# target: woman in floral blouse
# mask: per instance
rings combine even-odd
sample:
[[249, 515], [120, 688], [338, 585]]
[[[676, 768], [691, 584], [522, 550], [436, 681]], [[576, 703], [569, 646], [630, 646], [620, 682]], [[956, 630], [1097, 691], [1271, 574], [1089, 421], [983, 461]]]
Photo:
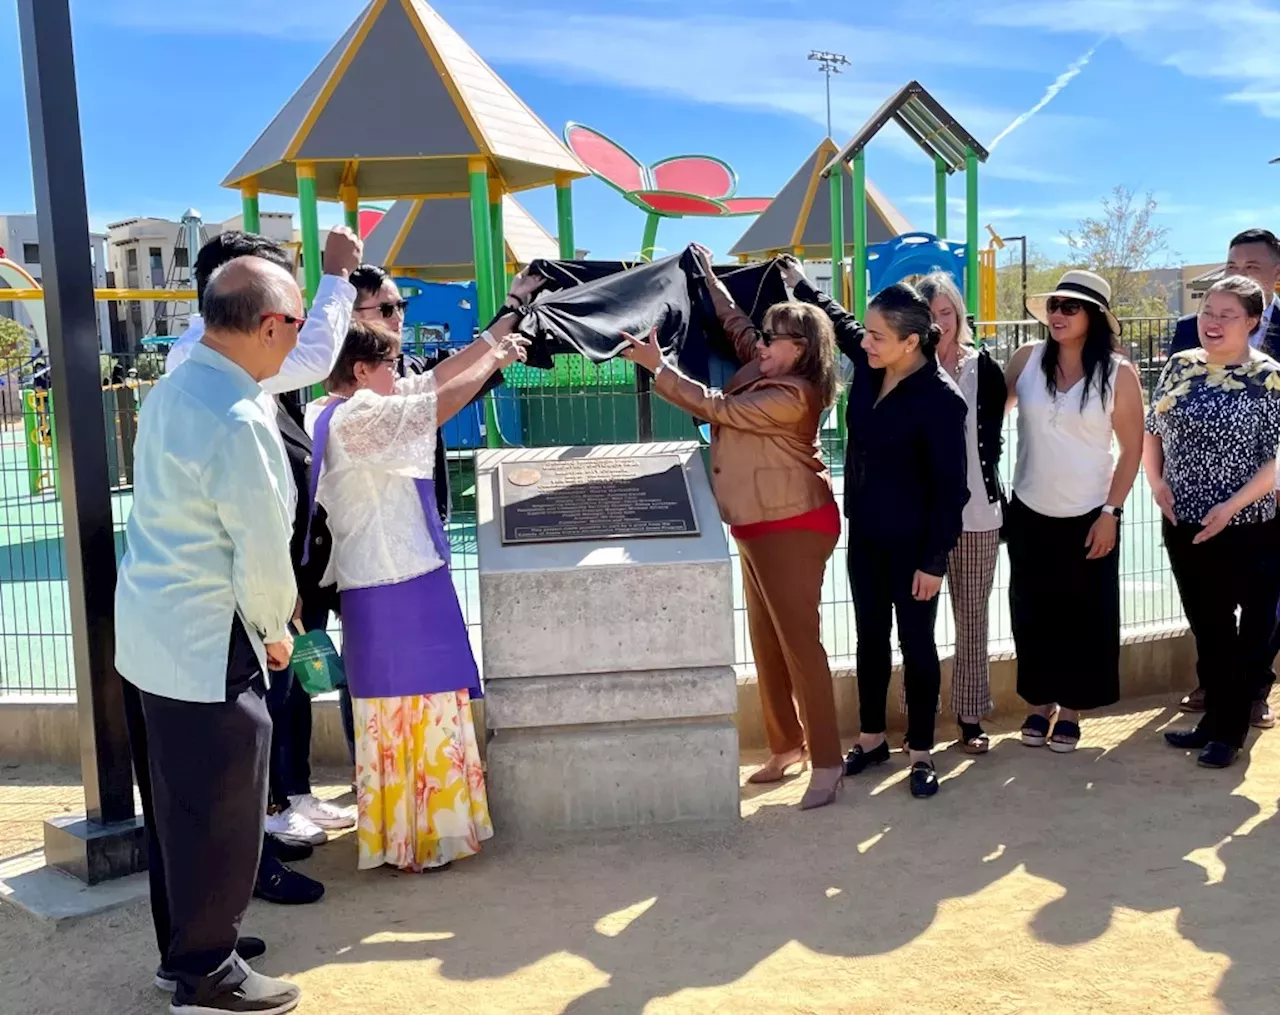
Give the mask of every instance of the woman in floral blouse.
[[1243, 748], [1251, 713], [1250, 674], [1265, 664], [1280, 599], [1280, 541], [1276, 534], [1275, 458], [1280, 437], [1280, 363], [1250, 347], [1249, 337], [1259, 324], [1265, 303], [1263, 290], [1255, 281], [1237, 276], [1218, 281], [1207, 294], [1198, 319], [1201, 348], [1174, 355], [1166, 366], [1147, 417], [1144, 464], [1155, 499], [1162, 512], [1165, 545], [1196, 644], [1207, 707], [1197, 727], [1165, 734], [1172, 747], [1198, 750], [1200, 766], [1227, 768]]

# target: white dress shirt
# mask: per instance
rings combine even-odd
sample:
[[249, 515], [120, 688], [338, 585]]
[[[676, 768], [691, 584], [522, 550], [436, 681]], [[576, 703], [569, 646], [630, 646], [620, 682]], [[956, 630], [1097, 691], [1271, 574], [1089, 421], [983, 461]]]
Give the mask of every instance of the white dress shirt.
[[134, 456], [134, 499], [127, 525], [127, 549], [119, 571], [115, 600], [116, 666], [121, 675], [145, 692], [190, 702], [224, 702], [233, 616], [238, 612], [266, 673], [265, 643], [284, 639], [297, 597], [290, 548], [293, 520], [291, 471], [275, 423], [271, 400], [244, 370], [208, 346], [197, 343], [184, 364], [155, 387], [141, 407]]
[[1271, 322], [1280, 302], [1280, 296], [1276, 296], [1263, 312], [1258, 328], [1250, 335], [1249, 343], [1252, 348], [1260, 348], [1269, 330]]
[[[356, 294], [355, 288], [347, 281], [335, 275], [324, 275], [317, 289], [316, 296], [305, 322], [299, 333], [297, 345], [287, 358], [278, 374], [263, 381], [261, 387], [270, 394], [286, 393], [322, 383], [330, 374], [350, 325]], [[204, 324], [201, 315], [192, 315], [189, 327], [170, 349], [166, 358], [166, 373], [171, 374], [187, 358], [204, 333]]]
[[[361, 390], [335, 410], [330, 418], [328, 441], [316, 499], [325, 509], [334, 546], [322, 585], [336, 583], [340, 591], [400, 583], [438, 569], [444, 564], [432, 541], [415, 481], [433, 477], [437, 423], [436, 379], [433, 372], [398, 380], [395, 395], [383, 396]], [[314, 435], [315, 422], [326, 403], [313, 402], [307, 406], [307, 429]]]

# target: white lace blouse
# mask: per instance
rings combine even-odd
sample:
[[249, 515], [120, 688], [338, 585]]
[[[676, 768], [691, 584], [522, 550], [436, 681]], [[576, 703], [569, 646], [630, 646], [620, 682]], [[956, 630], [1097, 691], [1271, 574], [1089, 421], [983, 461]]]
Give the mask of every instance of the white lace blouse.
[[[444, 563], [433, 545], [415, 479], [432, 479], [437, 429], [437, 396], [434, 376], [430, 372], [398, 380], [395, 395], [385, 396], [361, 390], [334, 411], [330, 419], [328, 442], [316, 500], [325, 508], [334, 544], [323, 584], [336, 583], [341, 591], [403, 582], [438, 569]], [[317, 417], [330, 400], [325, 399], [307, 406], [307, 429], [313, 433]]]

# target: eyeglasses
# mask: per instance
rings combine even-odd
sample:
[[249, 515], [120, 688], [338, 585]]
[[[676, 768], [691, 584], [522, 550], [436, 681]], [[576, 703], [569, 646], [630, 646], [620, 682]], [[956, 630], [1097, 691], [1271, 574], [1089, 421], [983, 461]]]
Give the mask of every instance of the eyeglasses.
[[761, 329], [759, 333], [760, 340], [766, 348], [771, 347], [777, 340], [789, 340], [802, 343], [807, 341], [807, 337], [793, 333], [777, 332]]
[[1243, 315], [1235, 314], [1214, 314], [1202, 308], [1198, 313], [1199, 319], [1207, 323], [1220, 325], [1226, 327], [1231, 326], [1245, 319]]
[[1084, 302], [1078, 299], [1052, 296], [1046, 300], [1046, 311], [1050, 314], [1057, 312], [1069, 317], [1077, 315], [1084, 310]]
[[383, 302], [354, 308], [357, 312], [377, 310], [383, 319], [390, 319], [398, 312], [402, 314], [406, 311], [408, 304], [408, 300], [402, 300], [391, 302]]
[[261, 314], [261, 320], [273, 319], [281, 322], [286, 325], [299, 329], [305, 324], [305, 318], [299, 317], [277, 312], [269, 312]]

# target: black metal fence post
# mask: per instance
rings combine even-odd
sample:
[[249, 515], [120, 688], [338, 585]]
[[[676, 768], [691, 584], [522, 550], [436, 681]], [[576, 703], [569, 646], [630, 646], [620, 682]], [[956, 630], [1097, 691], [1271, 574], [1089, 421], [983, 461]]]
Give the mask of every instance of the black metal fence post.
[[140, 824], [135, 817], [132, 774], [121, 682], [114, 668], [114, 593], [116, 566], [87, 210], [68, 0], [17, 0], [49, 344], [49, 358], [59, 417], [56, 436], [81, 752], [87, 820], [56, 819], [46, 825], [46, 860], [91, 884], [145, 868]]

